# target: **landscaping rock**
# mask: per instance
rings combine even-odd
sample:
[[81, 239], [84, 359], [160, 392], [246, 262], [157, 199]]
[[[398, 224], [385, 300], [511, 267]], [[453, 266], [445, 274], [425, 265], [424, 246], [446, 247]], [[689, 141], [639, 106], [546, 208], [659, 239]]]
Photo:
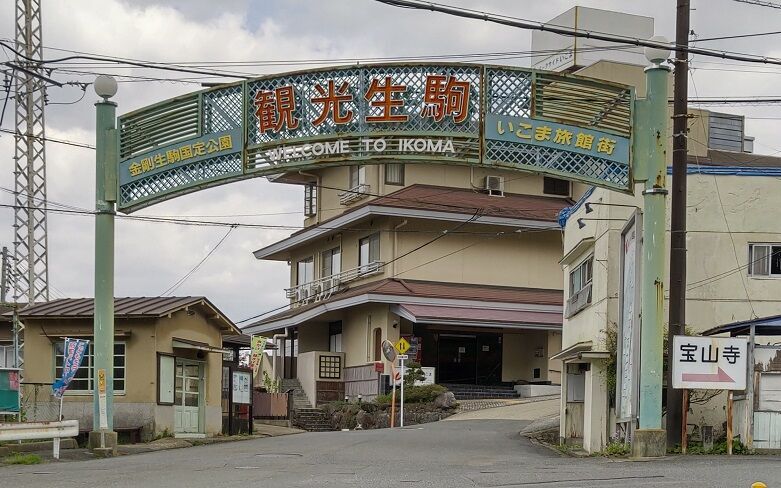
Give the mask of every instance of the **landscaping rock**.
[[448, 391], [443, 393], [439, 395], [435, 398], [434, 403], [435, 407], [442, 409], [449, 409], [453, 408], [458, 404], [453, 393]]

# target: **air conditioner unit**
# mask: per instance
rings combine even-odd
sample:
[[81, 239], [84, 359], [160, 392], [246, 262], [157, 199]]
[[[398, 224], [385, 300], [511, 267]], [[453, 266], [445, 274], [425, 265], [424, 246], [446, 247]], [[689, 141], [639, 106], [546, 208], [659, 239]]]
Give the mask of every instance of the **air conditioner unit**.
[[503, 177], [499, 176], [486, 176], [484, 189], [489, 195], [498, 196], [503, 196], [503, 189], [504, 182]]

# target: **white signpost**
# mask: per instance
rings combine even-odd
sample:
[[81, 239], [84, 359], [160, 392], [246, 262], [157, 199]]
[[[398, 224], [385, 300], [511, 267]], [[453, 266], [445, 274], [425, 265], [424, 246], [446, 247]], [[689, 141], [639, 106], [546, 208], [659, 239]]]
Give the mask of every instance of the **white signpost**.
[[747, 370], [747, 340], [742, 338], [675, 336], [673, 346], [673, 387], [679, 389], [707, 389], [730, 390], [744, 390], [746, 386]]
[[686, 453], [688, 439], [686, 430], [688, 407], [688, 389], [727, 390], [727, 451], [731, 456], [733, 435], [732, 430], [733, 390], [745, 390], [747, 381], [747, 339], [741, 338], [675, 336], [670, 354], [672, 354], [672, 374], [673, 388], [684, 389], [683, 395], [682, 452]]

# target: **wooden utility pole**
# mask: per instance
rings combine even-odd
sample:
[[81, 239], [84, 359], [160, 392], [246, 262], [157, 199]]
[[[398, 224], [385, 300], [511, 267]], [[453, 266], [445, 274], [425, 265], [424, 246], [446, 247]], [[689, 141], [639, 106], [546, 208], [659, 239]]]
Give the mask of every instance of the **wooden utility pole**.
[[688, 98], [688, 56], [687, 52], [690, 29], [690, 0], [677, 0], [676, 31], [676, 49], [674, 81], [672, 180], [670, 274], [668, 348], [668, 370], [666, 396], [667, 414], [666, 426], [668, 446], [673, 446], [678, 443], [682, 429], [682, 392], [673, 388], [672, 381], [673, 335], [685, 335], [686, 283], [686, 228], [687, 172]]

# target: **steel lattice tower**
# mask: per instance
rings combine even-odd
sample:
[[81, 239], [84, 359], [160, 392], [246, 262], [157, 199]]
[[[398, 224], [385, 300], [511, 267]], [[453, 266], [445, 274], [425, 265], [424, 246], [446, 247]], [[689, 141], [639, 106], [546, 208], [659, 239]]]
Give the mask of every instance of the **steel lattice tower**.
[[[45, 93], [46, 87], [43, 78], [15, 69], [16, 91], [16, 108], [15, 161], [14, 176], [15, 182], [14, 257], [17, 270], [14, 288], [14, 298], [18, 301], [37, 302], [49, 299], [48, 275], [46, 204], [45, 129], [44, 124]], [[16, 0], [16, 49], [25, 56], [16, 55], [16, 64], [31, 72], [44, 74], [40, 63], [32, 60], [42, 60], [41, 0]]]

